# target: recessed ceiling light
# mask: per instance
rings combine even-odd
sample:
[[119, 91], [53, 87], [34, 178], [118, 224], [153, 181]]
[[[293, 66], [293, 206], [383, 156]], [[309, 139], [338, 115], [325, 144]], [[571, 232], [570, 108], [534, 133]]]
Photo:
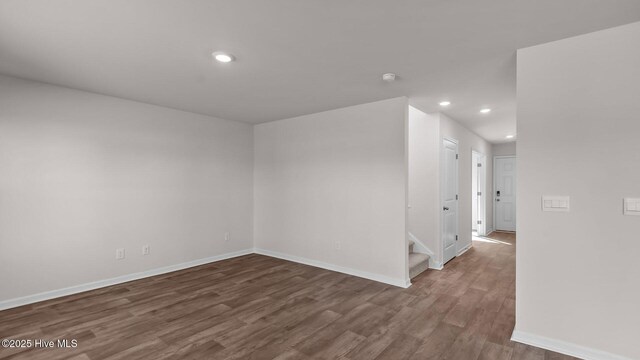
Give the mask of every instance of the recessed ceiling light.
[[439, 103], [439, 105], [445, 107], [450, 105], [452, 103], [449, 101], [443, 101]]
[[387, 82], [392, 82], [396, 80], [396, 74], [392, 73], [386, 73], [382, 75], [382, 79]]
[[234, 56], [225, 52], [218, 51], [213, 53], [212, 54], [212, 55], [216, 61], [223, 63], [227, 63], [231, 62], [235, 60]]
[[481, 109], [480, 112], [481, 113], [486, 114], [492, 111], [491, 110], [490, 108], [483, 108], [485, 109]]
[[510, 139], [514, 138], [514, 135], [506, 135], [505, 139], [506, 137], [506, 139]]

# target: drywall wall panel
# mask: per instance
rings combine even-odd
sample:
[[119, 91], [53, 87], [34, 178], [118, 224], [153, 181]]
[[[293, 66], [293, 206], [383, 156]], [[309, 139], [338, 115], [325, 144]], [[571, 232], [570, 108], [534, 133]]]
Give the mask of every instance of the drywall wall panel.
[[[614, 358], [613, 355], [634, 359], [640, 358], [640, 348], [637, 342], [640, 320], [640, 288], [637, 281], [640, 276], [640, 244], [638, 233], [640, 217], [623, 215], [623, 197], [640, 197], [640, 120], [640, 104], [638, 97], [640, 90], [640, 22], [520, 50], [518, 54], [518, 206], [518, 216], [516, 333], [531, 338], [550, 339], [574, 350], [591, 351], [578, 356], [589, 358]], [[542, 195], [570, 196], [570, 212], [541, 212]]]
[[[7, 77], [0, 77], [0, 284], [0, 301], [116, 277], [246, 249], [252, 248], [253, 131], [250, 125], [59, 87]], [[125, 260], [115, 260], [116, 248], [125, 248]], [[151, 245], [151, 255], [142, 256], [142, 245]], [[225, 241], [224, 232], [230, 232], [230, 241]]]
[[516, 142], [514, 141], [512, 142], [503, 143], [497, 144], [493, 144], [493, 155], [496, 156], [516, 156]]
[[296, 258], [365, 273], [396, 283], [406, 281], [406, 195], [407, 191], [406, 156], [406, 122], [408, 103], [407, 98], [397, 98], [262, 124], [255, 126], [254, 218], [255, 246], [259, 249]]
[[409, 107], [408, 128], [409, 188], [408, 231], [429, 249], [436, 257], [442, 250], [441, 242], [439, 238], [440, 205], [439, 178], [440, 161], [439, 156], [439, 146], [440, 142], [439, 129], [439, 117], [435, 114], [427, 114], [413, 107]]

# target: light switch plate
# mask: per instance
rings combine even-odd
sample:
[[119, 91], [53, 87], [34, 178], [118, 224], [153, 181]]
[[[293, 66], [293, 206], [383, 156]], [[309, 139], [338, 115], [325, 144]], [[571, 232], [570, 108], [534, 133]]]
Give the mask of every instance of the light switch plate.
[[623, 213], [624, 215], [633, 216], [640, 216], [640, 198], [624, 198], [624, 201], [623, 206], [624, 204]]
[[570, 212], [570, 196], [542, 196], [542, 211], [561, 212]]

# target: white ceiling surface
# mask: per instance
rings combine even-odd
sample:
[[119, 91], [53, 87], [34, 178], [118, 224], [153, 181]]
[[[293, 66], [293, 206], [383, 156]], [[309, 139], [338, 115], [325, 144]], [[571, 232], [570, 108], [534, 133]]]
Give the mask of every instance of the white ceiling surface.
[[[416, 106], [426, 111], [438, 111], [438, 101], [449, 98], [453, 104], [445, 112], [488, 140], [499, 143], [507, 133], [515, 133], [515, 49], [640, 20], [640, 0], [358, 0], [183, 0], [0, 0], [0, 73], [239, 121], [258, 123], [399, 96], [408, 96]], [[218, 64], [211, 61], [210, 53], [215, 50], [227, 50], [238, 58], [234, 64]], [[396, 72], [400, 78], [394, 83], [381, 82], [381, 73]], [[488, 116], [477, 112], [483, 105], [494, 109]]]

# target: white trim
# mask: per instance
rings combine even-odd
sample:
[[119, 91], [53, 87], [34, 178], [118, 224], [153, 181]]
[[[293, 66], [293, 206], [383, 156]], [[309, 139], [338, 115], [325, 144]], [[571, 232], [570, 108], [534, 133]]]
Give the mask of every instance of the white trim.
[[[73, 286], [39, 293], [22, 297], [0, 301], [0, 311], [21, 306], [52, 299], [84, 292], [131, 281], [168, 273], [214, 262], [255, 253], [304, 264], [359, 277], [400, 287], [407, 288], [411, 286], [410, 279], [396, 279], [381, 275], [304, 258], [272, 251], [256, 248], [252, 248], [223, 254], [145, 271]], [[441, 263], [439, 270], [442, 269]]]
[[587, 347], [559, 340], [549, 338], [516, 330], [514, 330], [512, 334], [511, 340], [521, 343], [560, 353], [587, 360], [633, 360], [630, 358]]
[[268, 256], [303, 264], [338, 272], [363, 278], [404, 288], [407, 288], [412, 285], [409, 279], [401, 279], [393, 278], [382, 275], [340, 266], [316, 260], [296, 256], [259, 248], [254, 248], [254, 253]]
[[[479, 236], [484, 236], [488, 235], [487, 215], [486, 206], [487, 208], [487, 199], [490, 192], [487, 189], [487, 158], [485, 154], [481, 152], [472, 149], [472, 171], [476, 171], [477, 177], [476, 181], [479, 186], [477, 186], [477, 190], [483, 194], [478, 199], [477, 207], [482, 210], [482, 217], [480, 216], [480, 212], [478, 212], [477, 220], [481, 221], [484, 232], [480, 232], [477, 228], [476, 230]], [[478, 161], [481, 165], [479, 173], [477, 164], [473, 163], [473, 158], [474, 154], [477, 158]], [[477, 197], [477, 195], [472, 194], [472, 206], [473, 204], [473, 196]], [[474, 225], [478, 228], [477, 224], [472, 224]]]
[[214, 262], [231, 258], [247, 255], [253, 253], [253, 249], [242, 250], [177, 264], [126, 275], [73, 286], [12, 299], [5, 300], [0, 302], [0, 310], [4, 310], [16, 307], [34, 303], [79, 293], [105, 287], [119, 284], [131, 281], [181, 270]]
[[414, 245], [418, 245], [417, 250], [415, 246], [414, 247], [414, 252], [419, 253], [428, 254], [431, 259], [434, 258], [434, 253], [418, 238], [413, 234], [410, 232], [408, 232], [409, 239], [413, 241], [414, 241]]
[[443, 270], [444, 264], [441, 262], [435, 262], [434, 260], [432, 263], [430, 258], [429, 264], [429, 268], [435, 270]]
[[469, 244], [468, 244], [463, 248], [458, 251], [457, 256], [460, 256], [466, 252], [472, 247], [472, 243], [471, 243]]

